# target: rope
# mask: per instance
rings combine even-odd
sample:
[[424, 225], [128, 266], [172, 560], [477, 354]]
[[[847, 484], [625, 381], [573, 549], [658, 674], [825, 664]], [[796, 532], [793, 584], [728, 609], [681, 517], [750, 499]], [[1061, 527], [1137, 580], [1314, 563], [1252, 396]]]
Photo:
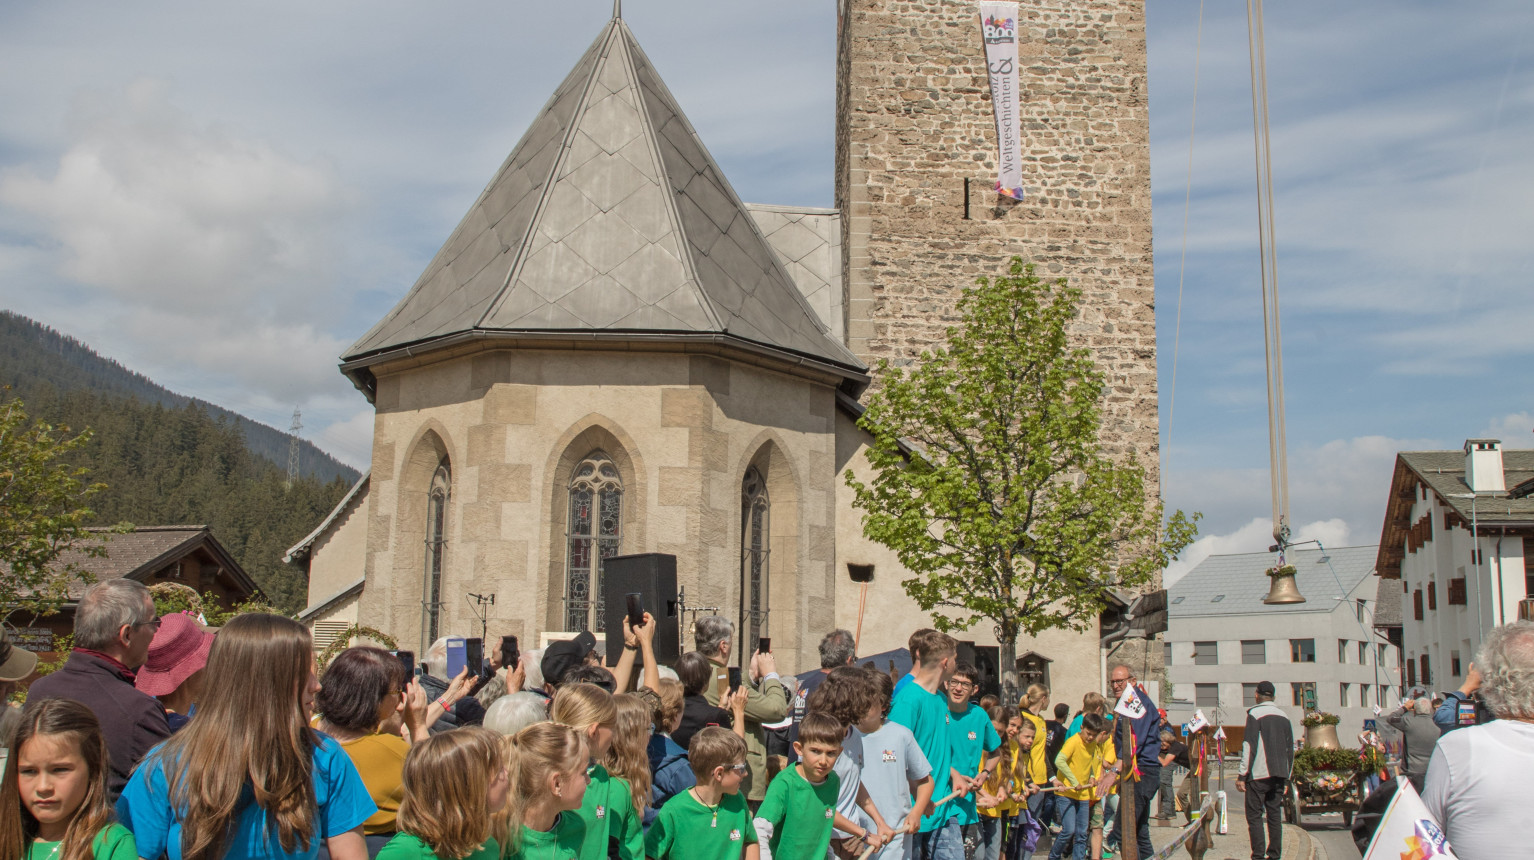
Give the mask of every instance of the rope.
[[1197, 100], [1199, 81], [1204, 1], [1200, 0], [1197, 28], [1190, 128], [1185, 206], [1181, 250], [1178, 291], [1174, 333], [1174, 345], [1165, 451], [1160, 485], [1165, 488], [1167, 470], [1164, 464], [1170, 459], [1173, 427], [1175, 422], [1175, 402], [1183, 297], [1189, 229], [1189, 220], [1196, 125]]
[[1289, 533], [1289, 511], [1286, 430], [1275, 238], [1273, 211], [1268, 102], [1265, 69], [1266, 65], [1263, 28], [1262, 0], [1247, 0], [1254, 125], [1254, 136], [1258, 205], [1260, 266], [1264, 325], [1270, 447], [1270, 485], [1275, 538], [1283, 550]]

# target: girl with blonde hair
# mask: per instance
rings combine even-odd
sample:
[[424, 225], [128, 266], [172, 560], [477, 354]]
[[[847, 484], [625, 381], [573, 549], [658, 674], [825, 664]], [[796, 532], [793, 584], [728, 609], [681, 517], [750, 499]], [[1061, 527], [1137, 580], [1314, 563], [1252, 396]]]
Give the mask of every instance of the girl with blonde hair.
[[647, 750], [653, 730], [652, 708], [647, 698], [631, 693], [613, 696], [616, 709], [615, 729], [611, 746], [603, 764], [613, 776], [627, 782], [633, 806], [644, 816], [652, 813], [648, 806], [651, 789], [651, 775]]
[[310, 634], [300, 623], [277, 615], [251, 613], [235, 617], [219, 631], [210, 652], [197, 716], [169, 740], [151, 752], [134, 772], [117, 805], [120, 820], [134, 833], [140, 857], [176, 860], [243, 860], [247, 858], [315, 858], [323, 838], [333, 860], [364, 860], [367, 854], [361, 825], [378, 810], [356, 768], [338, 742], [310, 728], [317, 684]]
[[432, 736], [413, 745], [403, 764], [404, 794], [396, 820], [399, 831], [378, 854], [379, 860], [498, 860], [502, 850], [492, 831], [492, 820], [506, 808], [509, 791], [508, 770], [498, 734], [480, 727], [468, 727]]
[[588, 768], [591, 752], [585, 736], [570, 727], [549, 722], [540, 722], [527, 727], [517, 734], [502, 739], [510, 787], [504, 860], [567, 860], [587, 856], [581, 853], [587, 840], [586, 823], [578, 813], [582, 806], [589, 784]]
[[69, 699], [39, 700], [20, 712], [16, 732], [0, 786], [0, 858], [7, 860], [134, 860], [138, 855], [132, 833], [115, 822], [107, 798], [108, 749], [96, 715], [85, 706]]
[[586, 837], [580, 853], [580, 860], [607, 860], [609, 839], [616, 840], [619, 860], [643, 860], [644, 854], [641, 814], [642, 803], [636, 808], [633, 792], [628, 780], [612, 774], [603, 763], [607, 761], [617, 727], [618, 709], [612, 694], [592, 684], [579, 683], [562, 686], [553, 699], [549, 715], [554, 722], [571, 727], [586, 737], [594, 761], [590, 770], [590, 784], [578, 813], [586, 825]]

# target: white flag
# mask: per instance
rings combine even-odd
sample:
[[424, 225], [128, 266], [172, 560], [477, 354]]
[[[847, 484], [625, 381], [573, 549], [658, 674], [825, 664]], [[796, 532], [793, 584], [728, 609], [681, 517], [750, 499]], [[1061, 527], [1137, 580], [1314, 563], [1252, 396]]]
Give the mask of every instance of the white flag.
[[1140, 697], [1135, 694], [1135, 688], [1134, 684], [1128, 684], [1114, 708], [1114, 712], [1125, 716], [1132, 720], [1137, 720], [1145, 716], [1146, 709]]
[[996, 189], [999, 194], [1021, 200], [1024, 195], [1022, 184], [1020, 125], [1020, 77], [1018, 65], [1018, 2], [979, 2], [979, 14], [998, 138], [998, 177]]
[[1443, 831], [1410, 783], [1404, 778], [1398, 777], [1396, 793], [1384, 813], [1362, 860], [1398, 860], [1402, 858], [1418, 858], [1422, 860], [1457, 860]]
[[1197, 732], [1210, 725], [1207, 719], [1201, 710], [1196, 710], [1194, 715], [1189, 724], [1190, 732]]

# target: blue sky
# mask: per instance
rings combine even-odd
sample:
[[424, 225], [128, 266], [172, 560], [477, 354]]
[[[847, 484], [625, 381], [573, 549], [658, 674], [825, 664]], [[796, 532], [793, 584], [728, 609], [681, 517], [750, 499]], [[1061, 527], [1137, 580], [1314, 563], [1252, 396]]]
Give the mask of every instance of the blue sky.
[[[371, 420], [366, 403], [335, 370], [336, 355], [384, 313], [413, 281], [610, 12], [608, 1], [392, 3], [152, 3], [0, 4], [0, 304], [46, 322], [171, 387], [283, 427], [294, 405], [303, 406], [309, 437], [353, 464], [366, 464]], [[1513, 447], [1534, 447], [1529, 368], [1534, 221], [1534, 3], [1334, 3], [1269, 4], [1266, 21], [1280, 293], [1283, 301], [1293, 517], [1301, 533], [1336, 545], [1375, 542], [1395, 450], [1458, 447], [1465, 438], [1495, 433]], [[1147, 5], [1165, 488], [1169, 506], [1205, 511], [1204, 538], [1185, 564], [1210, 551], [1249, 551], [1267, 546], [1267, 447], [1245, 4], [1205, 4], [1184, 270], [1182, 263], [1198, 0], [1153, 0]], [[677, 0], [629, 1], [624, 16], [745, 200], [831, 205], [835, 3], [799, 0], [739, 8]], [[1174, 335], [1181, 274], [1182, 326]]]

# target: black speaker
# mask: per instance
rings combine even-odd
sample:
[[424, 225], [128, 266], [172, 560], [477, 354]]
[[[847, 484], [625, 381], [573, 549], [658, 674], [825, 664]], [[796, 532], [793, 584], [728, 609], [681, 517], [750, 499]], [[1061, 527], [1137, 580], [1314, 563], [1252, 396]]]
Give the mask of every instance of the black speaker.
[[654, 650], [658, 662], [663, 665], [674, 664], [680, 656], [679, 617], [677, 602], [676, 557], [668, 554], [647, 553], [608, 557], [603, 564], [604, 620], [608, 660], [615, 663], [623, 648], [622, 622], [627, 610], [626, 594], [638, 593], [642, 596], [644, 609], [656, 619], [657, 629], [654, 640]]

